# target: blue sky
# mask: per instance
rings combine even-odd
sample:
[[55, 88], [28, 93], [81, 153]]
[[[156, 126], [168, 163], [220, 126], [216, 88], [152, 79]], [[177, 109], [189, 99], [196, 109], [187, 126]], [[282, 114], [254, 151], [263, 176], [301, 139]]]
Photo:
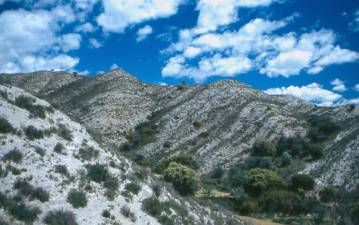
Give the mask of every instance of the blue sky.
[[91, 76], [118, 67], [136, 76], [146, 82], [171, 84], [185, 81], [189, 83], [205, 83], [220, 79], [237, 79], [270, 94], [288, 94], [325, 106], [353, 103], [359, 104], [359, 0], [317, 0], [313, 1], [293, 0], [130, 0], [0, 0], [0, 72], [5, 73], [27, 72], [45, 70], [77, 71]]

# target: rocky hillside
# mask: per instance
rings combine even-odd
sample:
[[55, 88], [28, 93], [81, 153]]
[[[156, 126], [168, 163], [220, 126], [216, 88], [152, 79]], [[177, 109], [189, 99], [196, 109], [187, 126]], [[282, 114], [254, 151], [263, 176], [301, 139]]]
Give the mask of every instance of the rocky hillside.
[[[145, 170], [141, 170], [126, 159], [101, 147], [80, 124], [73, 121], [61, 112], [55, 109], [47, 102], [39, 99], [18, 88], [0, 85], [0, 197], [0, 224], [47, 224], [51, 225], [64, 224], [71, 225], [84, 224], [154, 224], [243, 224], [237, 219], [227, 215], [226, 211], [202, 206], [190, 200], [181, 198]], [[34, 75], [34, 82], [26, 82], [26, 88], [43, 93], [49, 94], [66, 85], [73, 85], [80, 80], [85, 79], [66, 74], [57, 74], [53, 78], [51, 73], [42, 73]], [[73, 92], [81, 93], [86, 90], [75, 88]], [[84, 116], [79, 118], [88, 122]], [[112, 117], [106, 122], [111, 122]], [[108, 116], [113, 115], [109, 112]]]
[[[265, 140], [275, 143], [282, 137], [307, 137], [313, 128], [309, 120], [314, 116], [328, 119], [331, 123], [340, 124], [340, 129], [326, 139], [320, 142], [324, 156], [318, 161], [305, 163], [297, 169], [315, 176], [319, 185], [337, 185], [350, 189], [358, 187], [359, 181], [359, 146], [359, 107], [347, 106], [331, 108], [321, 107], [287, 96], [270, 96], [234, 80], [219, 81], [208, 85], [183, 85], [165, 86], [145, 84], [121, 70], [114, 70], [109, 73], [94, 77], [76, 76], [72, 74], [52, 73], [7, 75], [0, 76], [0, 81], [20, 87], [51, 102], [54, 106], [87, 127], [97, 140], [107, 147], [117, 150], [126, 142], [133, 142], [138, 132], [138, 125], [150, 126], [154, 133], [152, 137], [135, 148], [132, 155], [140, 155], [152, 163], [185, 152], [193, 156], [199, 164], [199, 172], [204, 176], [218, 166], [226, 168], [247, 158], [249, 150], [256, 140]], [[41, 76], [45, 77], [42, 82], [38, 82]]]

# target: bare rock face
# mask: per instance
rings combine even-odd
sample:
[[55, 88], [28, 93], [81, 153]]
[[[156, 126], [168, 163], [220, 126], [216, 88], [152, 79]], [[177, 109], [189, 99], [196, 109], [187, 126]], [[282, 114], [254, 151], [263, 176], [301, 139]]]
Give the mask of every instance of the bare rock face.
[[[47, 221], [56, 218], [62, 221], [66, 218], [67, 224], [92, 224], [96, 225], [105, 224], [146, 224], [150, 225], [160, 224], [159, 217], [177, 224], [189, 225], [220, 224], [243, 224], [238, 218], [228, 214], [225, 210], [219, 211], [209, 207], [205, 207], [192, 200], [182, 198], [174, 193], [171, 188], [161, 183], [147, 171], [142, 170], [123, 157], [100, 146], [80, 124], [73, 121], [61, 112], [53, 109], [49, 103], [33, 96], [18, 88], [0, 85], [0, 140], [1, 144], [0, 159], [0, 218], [10, 224], [52, 224]], [[45, 109], [44, 114], [38, 114], [30, 109], [23, 108], [16, 103], [16, 99], [21, 96], [32, 99], [37, 108]], [[156, 207], [155, 205], [145, 206], [143, 201], [153, 197], [166, 206], [157, 216], [149, 213], [149, 207]], [[77, 197], [69, 197], [72, 192], [78, 193]]]
[[[329, 185], [337, 185], [350, 189], [358, 187], [359, 183], [358, 135], [359, 123], [359, 108], [346, 106], [340, 107], [319, 107], [304, 101], [288, 96], [270, 96], [234, 80], [225, 80], [206, 85], [187, 85], [165, 86], [145, 84], [125, 72], [118, 70], [114, 70], [108, 73], [95, 77], [71, 77], [59, 76], [55, 73], [47, 73], [47, 85], [38, 84], [34, 81], [38, 75], [34, 74], [30, 75], [0, 76], [0, 82], [7, 82], [24, 89], [47, 100], [65, 113], [85, 126], [95, 138], [104, 146], [116, 149], [126, 141], [126, 136], [138, 125], [147, 121], [156, 125], [157, 131], [155, 136], [156, 140], [140, 148], [137, 152], [149, 160], [155, 162], [183, 152], [191, 154], [200, 165], [199, 173], [206, 175], [219, 165], [227, 168], [237, 162], [245, 160], [248, 156], [248, 151], [256, 140], [261, 139], [275, 142], [281, 137], [305, 137], [311, 127], [307, 120], [313, 115], [327, 117], [341, 125], [340, 131], [322, 144], [325, 150], [323, 158], [315, 163], [309, 161], [302, 170], [306, 173], [310, 173], [317, 178], [318, 184]], [[52, 87], [50, 91], [43, 87]]]

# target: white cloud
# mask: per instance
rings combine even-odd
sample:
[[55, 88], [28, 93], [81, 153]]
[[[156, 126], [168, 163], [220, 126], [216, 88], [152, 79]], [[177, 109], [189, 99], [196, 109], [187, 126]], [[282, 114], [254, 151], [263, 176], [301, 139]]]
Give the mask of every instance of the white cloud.
[[289, 51], [285, 52], [281, 52], [277, 57], [268, 61], [266, 66], [260, 70], [261, 73], [265, 73], [266, 74], [270, 77], [274, 76], [281, 75], [285, 77], [288, 77], [292, 75], [298, 75], [302, 69], [308, 67], [309, 64], [313, 53], [305, 51], [296, 49]]
[[197, 82], [202, 82], [210, 76], [216, 76], [229, 77], [249, 71], [252, 66], [251, 62], [248, 58], [238, 57], [228, 57], [217, 54], [212, 57], [203, 58], [198, 62], [198, 66], [196, 67], [190, 65], [185, 63], [185, 58], [181, 56], [177, 56], [170, 58], [168, 63], [162, 70], [162, 76], [167, 77], [173, 76], [177, 78], [184, 77], [188, 77], [193, 79]]
[[332, 106], [338, 104], [343, 100], [341, 95], [338, 94], [325, 89], [320, 85], [316, 83], [311, 83], [311, 84], [304, 86], [299, 87], [297, 86], [293, 86], [277, 88], [272, 88], [265, 91], [265, 93], [272, 95], [288, 95], [296, 97], [304, 100], [309, 101], [322, 106]]
[[42, 71], [46, 70], [47, 71], [53, 70], [58, 71], [63, 71], [68, 70], [74, 67], [79, 62], [79, 58], [74, 58], [67, 55], [62, 54], [54, 57], [47, 57], [35, 56], [31, 55], [25, 56], [19, 59], [15, 62], [9, 62], [5, 64], [0, 65], [0, 71], [3, 73], [12, 73], [23, 72]]
[[120, 68], [119, 67], [115, 62], [110, 68], [112, 70]]
[[77, 32], [90, 33], [95, 31], [96, 29], [92, 24], [87, 22], [87, 23], [82, 24], [76, 27], [75, 30]]
[[89, 41], [90, 47], [94, 48], [98, 49], [96, 48], [100, 48], [104, 45], [96, 39], [94, 38], [90, 38]]
[[354, 32], [359, 32], [359, 9], [354, 13], [352, 22], [349, 23], [349, 25], [350, 29]]
[[200, 0], [197, 5], [197, 10], [199, 10], [199, 16], [197, 24], [196, 33], [203, 33], [217, 30], [218, 27], [230, 24], [237, 21], [238, 17], [237, 12], [239, 7], [250, 7], [267, 6], [271, 4], [275, 0]]
[[61, 50], [65, 52], [67, 52], [71, 50], [75, 50], [80, 48], [80, 44], [81, 40], [82, 39], [80, 35], [75, 33], [70, 33], [72, 34], [66, 34], [60, 37], [60, 42], [59, 40]]
[[346, 91], [347, 89], [344, 82], [341, 80], [337, 78], [331, 82], [331, 84], [333, 87], [332, 91], [333, 89], [333, 91], [342, 92]]
[[359, 92], [359, 83], [355, 85], [354, 88], [355, 91]]
[[104, 7], [104, 11], [97, 19], [98, 24], [102, 26], [103, 30], [107, 32], [123, 32], [125, 28], [131, 25], [154, 19], [165, 18], [175, 14], [177, 11], [180, 4], [184, 2], [183, 0], [165, 0], [167, 1], [159, 0], [130, 0], [132, 1], [124, 0], [102, 0]]
[[[40, 10], [35, 10], [31, 12], [23, 10], [14, 10], [4, 11], [0, 16], [0, 72], [17, 72], [22, 71], [27, 72], [47, 68], [68, 70], [74, 67], [79, 60], [60, 53], [78, 48], [81, 39], [80, 35], [70, 34], [59, 35], [58, 33], [64, 25], [72, 22], [74, 17], [73, 12], [68, 6], [59, 6], [50, 11]], [[34, 63], [37, 65], [30, 65], [29, 61]], [[58, 63], [57, 67], [54, 63]]]
[[139, 29], [138, 28], [137, 35], [137, 39], [136, 37], [137, 42], [139, 42], [147, 38], [153, 31], [152, 27], [148, 25], [147, 25], [143, 27]]
[[[271, 21], [260, 19], [255, 19], [244, 25], [236, 31], [232, 31], [197, 33], [196, 29], [187, 29], [179, 31], [179, 39], [177, 43], [173, 43], [166, 49], [161, 52], [170, 57], [162, 72], [163, 76], [188, 76], [196, 80], [202, 80], [214, 75], [219, 71], [236, 71], [224, 68], [212, 67], [213, 71], [206, 70], [207, 77], [203, 77], [204, 71], [197, 71], [202, 68], [195, 65], [215, 55], [222, 55], [226, 58], [244, 59], [248, 59], [251, 65], [250, 70], [257, 70], [261, 73], [271, 77], [282, 76], [287, 77], [299, 74], [304, 71], [311, 74], [319, 73], [329, 65], [356, 62], [359, 58], [359, 54], [354, 51], [342, 48], [336, 44], [336, 37], [333, 31], [325, 30], [313, 31], [299, 35], [293, 32], [279, 35], [273, 33], [283, 27], [293, 20], [293, 16], [280, 21]], [[174, 64], [170, 58], [182, 56], [184, 61], [180, 65]], [[242, 70], [242, 65], [238, 64], [238, 70], [242, 73], [249, 70]], [[231, 73], [227, 74], [221, 73], [221, 76], [235, 76]], [[176, 73], [170, 74], [171, 69], [167, 68], [175, 68]], [[189, 73], [190, 71], [195, 71], [199, 74]], [[218, 66], [228, 66], [226, 63]]]

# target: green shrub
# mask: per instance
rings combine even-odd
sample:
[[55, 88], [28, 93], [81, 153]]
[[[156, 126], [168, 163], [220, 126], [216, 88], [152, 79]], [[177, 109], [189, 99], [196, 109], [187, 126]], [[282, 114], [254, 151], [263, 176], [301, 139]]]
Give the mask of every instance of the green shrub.
[[68, 129], [65, 125], [61, 124], [60, 123], [57, 131], [57, 134], [64, 139], [68, 141], [72, 141], [72, 137], [73, 138], [71, 130]]
[[175, 162], [171, 162], [168, 167], [164, 172], [164, 179], [168, 182], [172, 183], [174, 187], [180, 194], [185, 195], [194, 194], [194, 193], [199, 187], [200, 182], [195, 173], [191, 168]]
[[102, 215], [102, 216], [106, 218], [110, 218], [111, 216], [111, 214], [109, 210], [103, 210]]
[[287, 166], [291, 164], [292, 160], [292, 158], [290, 154], [286, 152], [284, 152], [281, 158], [281, 162], [282, 166]]
[[63, 175], [68, 176], [69, 174], [67, 167], [64, 165], [56, 165], [55, 168], [55, 172], [58, 173], [62, 174]]
[[350, 208], [349, 212], [351, 220], [353, 223], [354, 224], [359, 224], [359, 204], [358, 202], [356, 203]]
[[201, 122], [197, 121], [193, 122], [193, 127], [196, 129], [200, 129], [203, 125]]
[[0, 133], [9, 133], [14, 131], [14, 129], [12, 125], [11, 125], [7, 119], [0, 117]]
[[130, 192], [136, 195], [138, 194], [141, 189], [141, 186], [136, 183], [132, 182], [131, 183], [127, 183], [125, 186], [125, 190]]
[[311, 126], [308, 136], [313, 142], [321, 142], [327, 140], [329, 136], [335, 133], [340, 130], [340, 126], [332, 121], [331, 119], [325, 116], [312, 116], [309, 120], [309, 122]]
[[15, 101], [15, 105], [19, 106], [18, 107], [26, 109], [30, 112], [32, 116], [41, 118], [45, 118], [46, 116], [46, 111], [44, 106], [38, 105], [34, 105], [34, 104], [36, 100], [30, 97], [21, 95], [21, 96], [16, 97]]
[[155, 136], [157, 131], [157, 126], [154, 124], [150, 122], [146, 122], [139, 124], [134, 130], [134, 132], [128, 135], [127, 136], [128, 142], [121, 145], [120, 147], [120, 151], [130, 151], [138, 148], [152, 142], [156, 140]]
[[98, 157], [99, 155], [99, 151], [93, 148], [94, 147], [89, 147], [88, 146], [80, 148], [78, 155], [78, 157], [82, 160], [91, 160]]
[[42, 158], [46, 153], [46, 152], [43, 148], [36, 146], [35, 148], [35, 152], [41, 156]]
[[104, 183], [104, 187], [107, 189], [106, 194], [107, 198], [111, 200], [113, 200], [116, 195], [117, 191], [119, 187], [119, 182], [117, 178], [115, 177], [109, 176]]
[[260, 197], [259, 204], [263, 211], [275, 214], [276, 213], [281, 213], [289, 215], [295, 214], [299, 214], [303, 212], [305, 207], [303, 201], [301, 197], [291, 192], [280, 190], [282, 191], [273, 191], [267, 192]]
[[51, 211], [47, 213], [44, 219], [44, 222], [48, 225], [78, 225], [77, 221], [76, 223], [76, 219], [75, 214], [69, 211], [58, 210], [56, 211]]
[[84, 192], [73, 190], [72, 190], [68, 193], [67, 200], [74, 208], [81, 208], [86, 207], [87, 203], [87, 201], [86, 194]]
[[251, 150], [252, 156], [256, 156], [260, 157], [271, 156], [275, 155], [277, 151], [276, 146], [270, 142], [266, 141], [256, 141], [253, 145]]
[[247, 193], [253, 196], [258, 196], [267, 191], [276, 190], [282, 189], [284, 186], [284, 182], [280, 176], [276, 173], [272, 171], [265, 169], [255, 168], [245, 172], [245, 177], [244, 186], [243, 186], [246, 192]]
[[15, 149], [16, 150], [12, 150], [5, 154], [2, 159], [6, 161], [12, 161], [16, 163], [20, 163], [22, 161], [23, 155], [20, 151]]
[[7, 91], [0, 90], [0, 96], [6, 100], [8, 100], [8, 95]]
[[171, 162], [175, 162], [181, 164], [190, 168], [194, 170], [198, 169], [198, 165], [196, 161], [193, 159], [191, 155], [183, 153], [180, 154], [172, 157], [173, 158], [163, 160], [156, 166], [155, 171], [155, 172], [159, 173], [163, 173], [164, 170], [168, 167]]
[[105, 210], [103, 210], [101, 215], [106, 218], [110, 218], [111, 216], [110, 210], [109, 212], [106, 208]]
[[255, 201], [249, 200], [245, 200], [242, 204], [240, 208], [240, 211], [241, 215], [249, 215], [257, 211], [259, 207], [258, 206], [257, 202]]
[[310, 154], [313, 160], [317, 160], [321, 158], [323, 155], [323, 151], [321, 147], [317, 145], [312, 145], [314, 146], [311, 146], [310, 150]]
[[310, 147], [310, 143], [308, 139], [299, 137], [281, 137], [278, 142], [277, 145], [278, 155], [284, 154], [282, 153], [287, 152], [289, 153], [293, 156], [304, 156], [307, 154]]
[[144, 199], [142, 202], [142, 206], [143, 210], [149, 214], [150, 215], [157, 218], [158, 217], [159, 217], [164, 209], [163, 210], [163, 206], [159, 200], [155, 197], [149, 197], [151, 198]]
[[125, 206], [123, 206], [120, 211], [121, 211], [121, 214], [126, 217], [131, 219], [132, 222], [135, 222], [136, 221], [136, 217], [134, 213], [132, 212], [131, 211], [129, 207]]
[[17, 219], [24, 222], [28, 223], [32, 223], [36, 220], [38, 215], [40, 212], [41, 211], [37, 208], [35, 208], [29, 207], [22, 203], [18, 204], [13, 204], [8, 208], [9, 213]]
[[35, 188], [32, 193], [31, 196], [33, 198], [37, 199], [42, 202], [45, 202], [49, 201], [49, 193], [43, 189], [41, 188]]
[[38, 215], [41, 211], [37, 208], [29, 207], [15, 199], [16, 198], [9, 198], [4, 194], [0, 192], [0, 208], [2, 208], [17, 219], [22, 221], [26, 223], [27, 224], [31, 224], [36, 220]]
[[[8, 225], [10, 224], [1, 218], [0, 219], [0, 225]], [[1, 91], [0, 93], [1, 95]]]
[[25, 135], [26, 135], [28, 139], [32, 140], [36, 139], [40, 139], [44, 137], [44, 133], [43, 131], [38, 129], [31, 125], [24, 129]]
[[218, 179], [222, 178], [225, 172], [223, 168], [219, 166], [218, 166], [210, 173], [209, 177], [213, 179]]
[[36, 117], [41, 118], [43, 119], [46, 118], [46, 112], [45, 107], [44, 107], [40, 105], [33, 105], [32, 107], [28, 109], [33, 117], [38, 118]]
[[87, 172], [87, 176], [93, 181], [100, 183], [104, 182], [109, 179], [110, 176], [108, 171], [106, 167], [104, 165], [98, 164], [94, 164], [96, 165], [88, 165], [86, 166]]
[[43, 189], [41, 188], [36, 188], [31, 185], [31, 184], [24, 180], [18, 179], [14, 184], [14, 189], [17, 189], [19, 194], [26, 197], [30, 197], [30, 199], [36, 199], [42, 202], [46, 202], [49, 201], [49, 193]]
[[302, 189], [306, 191], [309, 191], [314, 189], [315, 183], [314, 179], [311, 176], [303, 174], [296, 174], [291, 177], [291, 187], [296, 190]]
[[61, 143], [57, 143], [54, 148], [54, 150], [55, 152], [60, 154], [60, 152], [61, 154], [64, 149], [64, 147]]
[[273, 164], [273, 161], [271, 157], [249, 157], [245, 162], [243, 166], [244, 169], [247, 170], [255, 168], [271, 169]]
[[324, 187], [319, 193], [319, 197], [321, 202], [328, 203], [337, 202], [343, 197], [341, 192], [339, 188], [333, 187]]
[[33, 106], [34, 102], [35, 104], [35, 99], [32, 98], [27, 96], [22, 95], [17, 97], [16, 97], [15, 101], [15, 105], [21, 108], [28, 109]]

